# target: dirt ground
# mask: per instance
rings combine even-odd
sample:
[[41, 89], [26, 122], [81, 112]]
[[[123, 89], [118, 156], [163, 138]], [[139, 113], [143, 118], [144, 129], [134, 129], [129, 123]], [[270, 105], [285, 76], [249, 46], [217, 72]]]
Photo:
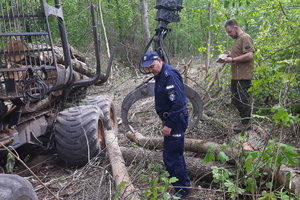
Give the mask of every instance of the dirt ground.
[[[67, 167], [58, 158], [55, 148], [49, 151], [31, 145], [27, 145], [18, 150], [21, 157], [29, 159], [28, 165], [35, 174], [30, 173], [22, 164], [17, 163], [14, 172], [24, 177], [32, 183], [40, 200], [60, 199], [69, 200], [97, 200], [116, 199], [116, 191], [110, 168], [108, 157], [102, 157], [93, 159], [85, 167]], [[207, 117], [199, 122], [196, 127], [187, 129], [186, 138], [200, 139], [214, 142], [221, 144], [228, 141], [228, 135], [231, 124], [238, 121], [237, 112], [230, 103], [230, 96], [228, 88], [223, 88], [219, 96], [213, 99], [206, 99], [204, 102], [204, 113]], [[122, 101], [127, 94], [146, 79], [150, 77], [149, 75], [142, 75], [137, 72], [128, 72], [123, 70], [115, 69], [113, 81], [102, 86], [94, 86], [89, 89], [89, 95], [93, 96], [98, 95], [107, 95], [113, 100], [118, 118], [118, 137], [120, 146], [128, 147], [134, 145], [125, 136], [127, 130], [122, 123], [121, 116], [121, 107]], [[148, 98], [135, 103], [129, 113], [129, 121], [136, 131], [151, 137], [155, 137], [159, 136], [160, 128], [160, 122], [154, 111], [153, 98]], [[282, 142], [294, 145], [299, 151], [300, 147], [300, 140], [299, 125], [283, 129], [276, 128], [270, 121], [260, 119], [255, 121], [264, 131], [274, 137], [281, 136]], [[196, 181], [191, 177], [193, 193], [187, 200], [198, 199], [214, 200], [219, 199], [228, 199], [225, 192], [217, 190], [215, 184]], [[210, 79], [203, 81], [205, 74], [200, 65], [193, 65], [194, 70], [189, 72], [189, 78], [187, 84], [197, 90], [202, 97], [205, 93], [204, 88], [206, 88]], [[145, 175], [153, 176], [156, 173], [143, 167], [137, 166], [128, 166], [128, 170], [137, 188], [144, 189], [149, 187], [149, 183], [140, 181], [140, 176]], [[183, 65], [179, 63], [177, 66], [181, 71]], [[191, 153], [187, 152], [185, 156], [193, 156]], [[166, 191], [172, 194], [173, 190], [170, 189]], [[220, 78], [226, 80], [226, 77], [222, 77]], [[244, 196], [243, 199], [249, 199]]]

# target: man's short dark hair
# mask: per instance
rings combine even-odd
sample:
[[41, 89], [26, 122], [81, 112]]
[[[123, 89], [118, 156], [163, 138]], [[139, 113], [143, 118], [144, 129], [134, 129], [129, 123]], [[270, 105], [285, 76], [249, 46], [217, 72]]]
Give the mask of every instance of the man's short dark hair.
[[235, 19], [231, 19], [227, 21], [226, 20], [225, 27], [229, 26], [233, 27], [234, 26], [239, 26], [236, 20]]

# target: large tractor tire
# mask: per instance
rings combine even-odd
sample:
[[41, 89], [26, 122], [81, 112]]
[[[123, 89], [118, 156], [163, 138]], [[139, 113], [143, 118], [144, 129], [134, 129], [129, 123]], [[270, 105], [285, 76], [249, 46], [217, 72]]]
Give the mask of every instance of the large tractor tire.
[[3, 200], [38, 200], [38, 198], [30, 182], [18, 175], [14, 174], [0, 174], [0, 199]]
[[76, 166], [83, 166], [92, 158], [99, 155], [103, 146], [104, 148], [104, 139], [103, 134], [105, 129], [103, 112], [98, 106], [90, 105], [84, 105], [67, 109], [59, 113], [55, 125], [55, 139], [59, 157], [63, 160], [69, 165]]
[[115, 110], [114, 105], [110, 98], [105, 96], [95, 96], [93, 97], [89, 97], [82, 100], [82, 103], [85, 105], [97, 105], [102, 111], [103, 112], [105, 125], [107, 130], [114, 130], [116, 134], [118, 130], [117, 122], [117, 118]]

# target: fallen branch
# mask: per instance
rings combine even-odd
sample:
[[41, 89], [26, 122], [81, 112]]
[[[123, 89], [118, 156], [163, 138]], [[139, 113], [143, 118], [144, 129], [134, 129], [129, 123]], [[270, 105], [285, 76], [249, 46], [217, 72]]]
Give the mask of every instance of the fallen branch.
[[104, 132], [105, 142], [105, 143], [109, 157], [110, 162], [114, 179], [118, 189], [122, 190], [121, 191], [122, 196], [132, 200], [139, 200], [138, 194], [136, 193], [135, 188], [132, 183], [126, 168], [124, 158], [123, 160], [122, 154], [120, 148], [118, 144], [118, 139], [115, 134], [114, 131], [110, 130]]
[[16, 155], [8, 148], [1, 142], [0, 143], [0, 147], [3, 147], [4, 148], [12, 155], [24, 166], [25, 166], [25, 167], [38, 181], [46, 190], [48, 190], [51, 195], [57, 200], [59, 200], [59, 198], [44, 184], [40, 179], [26, 164]]
[[[185, 143], [184, 143], [186, 151], [190, 151], [196, 153], [205, 153], [209, 150], [207, 149], [212, 149], [215, 154], [219, 154], [221, 152], [220, 147], [220, 145], [212, 142], [202, 140], [190, 139], [185, 139]], [[133, 133], [129, 131], [126, 135], [127, 138], [141, 146], [148, 149], [163, 149], [163, 137], [159, 138], [149, 138], [144, 136], [140, 133], [137, 132]], [[232, 153], [237, 153], [237, 151], [231, 150], [233, 151], [224, 150], [226, 154], [227, 155], [233, 157]], [[234, 162], [233, 159], [231, 162], [235, 163]]]
[[[186, 156], [185, 158], [187, 166], [188, 173], [191, 178], [197, 182], [200, 181], [212, 182], [213, 180], [212, 171], [211, 167], [214, 166], [223, 167], [229, 170], [229, 171], [233, 171], [235, 170], [235, 166], [230, 164], [224, 164], [220, 162], [216, 161], [211, 162], [205, 165], [203, 164], [203, 160], [200, 158], [188, 157]], [[130, 165], [134, 163], [138, 163], [142, 167], [146, 168], [149, 164], [156, 163], [162, 163], [162, 152], [160, 151], [155, 151], [147, 150], [142, 148], [134, 147], [127, 148], [123, 147], [121, 147], [121, 149], [122, 153], [127, 165]]]
[[[212, 142], [194, 139], [185, 139], [185, 150], [197, 153], [207, 153], [209, 149], [215, 153], [213, 154], [218, 154], [222, 151], [231, 159], [227, 162], [230, 164], [235, 164], [236, 161], [232, 158], [234, 158], [240, 153], [245, 150], [252, 151], [260, 149], [264, 142], [263, 140], [267, 138], [262, 138], [264, 135], [263, 131], [257, 126], [254, 125], [251, 131], [248, 132], [249, 136], [248, 141], [241, 144], [241, 149], [220, 150], [221, 145]], [[280, 169], [274, 172], [274, 170], [267, 168], [261, 168], [261, 173], [266, 173], [271, 177], [275, 172], [275, 185], [279, 188], [283, 188], [288, 190], [297, 195], [300, 195], [300, 172], [293, 169], [282, 165]], [[127, 138], [141, 146], [148, 149], [162, 149], [163, 145], [163, 138], [151, 138], [143, 136], [141, 133], [137, 133], [127, 132]], [[202, 167], [208, 167], [215, 166], [216, 163], [210, 163], [206, 166], [200, 166], [202, 165], [194, 161], [189, 161], [186, 166], [194, 164], [192, 163], [197, 163], [196, 165], [204, 170]], [[197, 169], [191, 166], [190, 170], [196, 171]], [[206, 169], [205, 171], [208, 175], [210, 171]], [[235, 165], [231, 165], [231, 167], [225, 167], [230, 169]], [[193, 177], [197, 175], [192, 174]]]
[[[215, 82], [219, 77], [219, 75], [222, 71], [227, 63], [223, 63], [221, 67], [217, 69], [213, 80], [210, 84], [206, 90], [206, 92], [203, 97], [202, 100], [204, 101], [207, 96], [211, 90]], [[216, 96], [216, 94], [213, 95]]]

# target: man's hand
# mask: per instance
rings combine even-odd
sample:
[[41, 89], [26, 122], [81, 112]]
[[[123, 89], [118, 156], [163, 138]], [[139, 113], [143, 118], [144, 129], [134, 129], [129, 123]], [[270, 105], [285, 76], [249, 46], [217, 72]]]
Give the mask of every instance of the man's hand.
[[226, 57], [224, 60], [224, 62], [228, 63], [232, 63], [233, 59], [232, 57]]
[[171, 136], [171, 131], [173, 129], [166, 126], [163, 126], [162, 134], [165, 136]]

